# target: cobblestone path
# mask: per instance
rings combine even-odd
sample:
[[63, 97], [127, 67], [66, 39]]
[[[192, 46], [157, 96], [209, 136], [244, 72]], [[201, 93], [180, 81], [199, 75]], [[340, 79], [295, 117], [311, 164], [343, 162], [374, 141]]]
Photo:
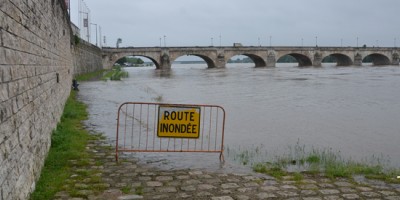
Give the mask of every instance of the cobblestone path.
[[56, 193], [56, 200], [78, 200], [82, 199], [105, 200], [160, 199], [201, 199], [222, 200], [285, 199], [293, 199], [314, 200], [325, 199], [329, 200], [344, 199], [377, 199], [400, 200], [400, 184], [390, 184], [379, 181], [360, 178], [356, 181], [348, 179], [329, 179], [321, 175], [305, 175], [301, 180], [295, 181], [294, 177], [288, 176], [279, 181], [267, 176], [259, 176], [252, 174], [229, 174], [192, 170], [166, 171], [139, 165], [137, 160], [125, 160], [116, 164], [113, 151], [106, 142], [99, 140], [93, 140], [88, 144], [87, 149], [93, 156], [84, 167], [79, 167], [80, 161], [70, 161], [78, 165], [74, 169], [75, 173], [66, 183], [64, 190]]

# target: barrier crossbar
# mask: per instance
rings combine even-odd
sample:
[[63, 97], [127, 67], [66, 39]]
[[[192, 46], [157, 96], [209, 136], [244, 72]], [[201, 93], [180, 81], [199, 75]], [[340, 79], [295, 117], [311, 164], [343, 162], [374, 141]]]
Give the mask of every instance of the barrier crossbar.
[[[141, 102], [126, 102], [121, 104], [118, 110], [116, 137], [116, 160], [118, 161], [119, 152], [191, 152], [214, 153], [220, 153], [220, 161], [224, 161], [223, 153], [224, 149], [225, 110], [221, 106], [213, 105], [178, 104], [147, 103]], [[197, 138], [158, 137], [157, 131], [159, 118], [158, 114], [160, 106], [175, 107], [195, 108], [200, 111], [199, 120], [200, 123], [198, 129], [199, 134]]]

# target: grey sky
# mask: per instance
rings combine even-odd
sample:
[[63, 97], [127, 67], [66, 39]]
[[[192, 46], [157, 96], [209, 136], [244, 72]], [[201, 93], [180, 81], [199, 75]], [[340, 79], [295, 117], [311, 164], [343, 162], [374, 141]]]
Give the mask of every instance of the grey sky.
[[[309, 46], [315, 46], [317, 38], [318, 46], [340, 46], [342, 40], [343, 46], [356, 46], [358, 36], [360, 45], [375, 46], [392, 46], [400, 44], [400, 31], [399, 14], [400, 0], [262, 0], [112, 0], [83, 0], [90, 10], [91, 22], [102, 26], [102, 33], [106, 38], [106, 46], [115, 46], [117, 38], [122, 38], [122, 46], [159, 46], [161, 37], [163, 46], [165, 34], [167, 46], [210, 46], [213, 39], [213, 45], [218, 46], [220, 42], [219, 35], [223, 46], [232, 45], [235, 41], [247, 46], [259, 46], [259, 40], [261, 45], [270, 45], [270, 35], [272, 45], [279, 45], [300, 46], [303, 38], [303, 44]], [[78, 25], [78, 0], [71, 0], [71, 13], [73, 22]], [[91, 36], [94, 43], [95, 38], [94, 25]]]

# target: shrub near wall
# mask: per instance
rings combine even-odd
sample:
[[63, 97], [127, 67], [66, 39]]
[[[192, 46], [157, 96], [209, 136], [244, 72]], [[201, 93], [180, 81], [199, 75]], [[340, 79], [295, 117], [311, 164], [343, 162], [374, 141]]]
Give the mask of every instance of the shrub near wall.
[[0, 199], [27, 199], [30, 192], [35, 188], [35, 182], [38, 178], [50, 145], [50, 135], [60, 118], [65, 103], [70, 91], [73, 72], [73, 61], [71, 51], [71, 33], [70, 24], [63, 0], [1, 0], [0, 7], [0, 131]]

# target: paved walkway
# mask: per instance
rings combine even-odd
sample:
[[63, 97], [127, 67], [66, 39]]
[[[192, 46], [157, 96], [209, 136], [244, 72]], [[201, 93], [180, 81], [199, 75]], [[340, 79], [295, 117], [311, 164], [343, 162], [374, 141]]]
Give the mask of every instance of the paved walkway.
[[389, 184], [379, 181], [360, 178], [356, 181], [345, 179], [329, 179], [322, 176], [305, 175], [300, 181], [294, 181], [294, 177], [288, 176], [281, 180], [276, 180], [268, 176], [260, 176], [245, 174], [228, 174], [191, 170], [165, 171], [138, 164], [137, 160], [125, 160], [117, 164], [114, 157], [114, 152], [105, 141], [93, 140], [87, 145], [87, 150], [95, 158], [84, 161], [70, 161], [76, 165], [74, 169], [75, 174], [67, 180], [64, 189], [56, 194], [56, 199], [63, 200], [78, 200], [82, 199], [105, 200], [160, 199], [181, 199], [242, 200], [265, 199], [295, 199], [314, 200], [325, 199], [329, 200], [344, 199], [377, 199], [400, 200], [400, 184]]

